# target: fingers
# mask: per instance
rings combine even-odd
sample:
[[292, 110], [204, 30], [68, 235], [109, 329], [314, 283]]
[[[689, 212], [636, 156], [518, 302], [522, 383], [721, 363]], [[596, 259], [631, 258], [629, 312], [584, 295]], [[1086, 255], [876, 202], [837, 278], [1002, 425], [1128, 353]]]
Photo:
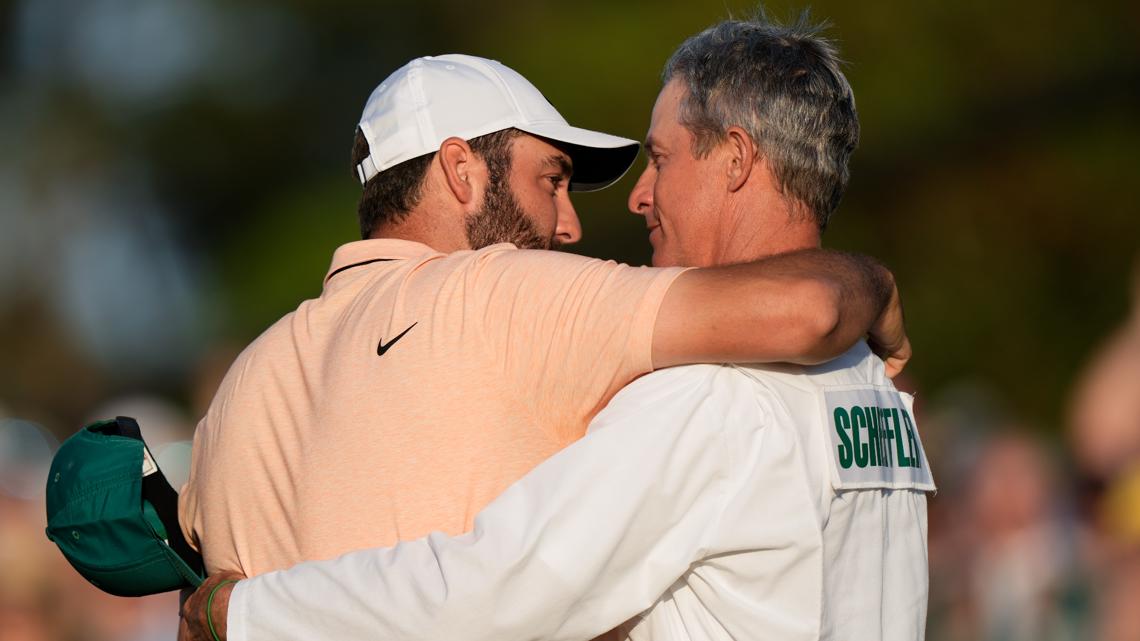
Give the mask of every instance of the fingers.
[[912, 355], [911, 345], [906, 333], [903, 311], [897, 287], [895, 287], [887, 305], [871, 330], [868, 341], [874, 352], [884, 359], [886, 373], [889, 377], [893, 378], [902, 372]]
[[875, 344], [873, 340], [869, 340], [872, 350], [883, 359], [886, 375], [890, 378], [894, 378], [901, 373], [909, 361], [912, 355], [912, 351], [909, 339], [904, 336], [902, 344], [893, 350], [889, 350], [884, 348], [880, 345]]
[[893, 379], [901, 373], [910, 359], [909, 348], [905, 355], [900, 353], [893, 354], [888, 356], [884, 359], [885, 372], [888, 377]]
[[[235, 572], [224, 572], [210, 575], [202, 585], [184, 601], [181, 611], [178, 641], [213, 641], [213, 634], [210, 630], [207, 608], [210, 593], [219, 585], [226, 581], [235, 581], [247, 578], [243, 575]], [[215, 609], [223, 610], [229, 599], [219, 599], [230, 593], [226, 588], [233, 590], [231, 586], [224, 586], [215, 597]], [[224, 634], [225, 618], [220, 612], [215, 612], [215, 625], [220, 635]]]
[[910, 342], [908, 338], [904, 343], [903, 347], [894, 355], [892, 357], [896, 362], [894, 369], [894, 373], [890, 375], [892, 378], [902, 372], [912, 356], [912, 350]]

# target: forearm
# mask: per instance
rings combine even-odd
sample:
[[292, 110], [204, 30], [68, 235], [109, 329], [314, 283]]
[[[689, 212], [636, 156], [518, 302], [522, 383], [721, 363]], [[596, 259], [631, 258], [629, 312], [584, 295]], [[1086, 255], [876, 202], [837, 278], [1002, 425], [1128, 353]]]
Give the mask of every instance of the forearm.
[[878, 320], [895, 289], [890, 272], [868, 257], [825, 250], [804, 250], [745, 264], [694, 270], [681, 275], [667, 293], [658, 316], [654, 339], [654, 364], [657, 368], [693, 362], [777, 362], [818, 363], [840, 355], [866, 334]]

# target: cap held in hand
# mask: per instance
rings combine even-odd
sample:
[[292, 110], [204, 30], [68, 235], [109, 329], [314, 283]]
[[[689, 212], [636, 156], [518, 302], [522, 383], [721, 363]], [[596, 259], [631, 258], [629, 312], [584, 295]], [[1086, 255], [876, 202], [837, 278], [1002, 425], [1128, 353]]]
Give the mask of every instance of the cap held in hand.
[[119, 417], [90, 424], [63, 443], [52, 461], [46, 491], [47, 534], [77, 571], [96, 587], [117, 596], [141, 596], [201, 585], [203, 578], [201, 558], [187, 543], [178, 524], [177, 495], [158, 467], [142, 439], [140, 429], [133, 418]]

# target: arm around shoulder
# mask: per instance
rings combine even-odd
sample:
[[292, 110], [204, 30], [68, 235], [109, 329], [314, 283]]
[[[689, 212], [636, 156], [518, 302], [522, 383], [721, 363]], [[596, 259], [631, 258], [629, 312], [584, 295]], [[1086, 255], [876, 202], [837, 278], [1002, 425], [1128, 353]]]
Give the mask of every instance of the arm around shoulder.
[[653, 339], [654, 368], [696, 362], [787, 362], [814, 364], [837, 357], [870, 332], [872, 340], [887, 355], [894, 355], [899, 369], [910, 356], [893, 276], [887, 269], [868, 257], [825, 250], [808, 250], [775, 256], [745, 264], [692, 270], [678, 277], [666, 294], [659, 311]]
[[[734, 395], [732, 387], [710, 385], [716, 367], [683, 377], [675, 370], [656, 385], [642, 384], [637, 398], [620, 401], [597, 416], [610, 424], [553, 456], [508, 489], [477, 516], [473, 532], [452, 538], [437, 533], [390, 548], [352, 552], [336, 559], [308, 563], [243, 581], [230, 602], [229, 633], [233, 641], [306, 641], [313, 638], [354, 639], [396, 638], [410, 641], [463, 638], [469, 641], [507, 641], [540, 638], [558, 641], [592, 638], [647, 608], [703, 555], [716, 535], [713, 526], [723, 519], [730, 499], [744, 483], [724, 464], [733, 457], [723, 433], [727, 406], [754, 405], [754, 397]], [[647, 417], [644, 400], [654, 401]]]

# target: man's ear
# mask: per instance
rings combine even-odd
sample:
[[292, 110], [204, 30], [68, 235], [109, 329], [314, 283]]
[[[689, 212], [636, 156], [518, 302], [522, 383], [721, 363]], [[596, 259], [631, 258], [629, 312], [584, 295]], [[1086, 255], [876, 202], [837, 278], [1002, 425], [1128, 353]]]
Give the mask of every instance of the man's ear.
[[469, 204], [475, 197], [475, 177], [473, 173], [476, 163], [476, 157], [466, 140], [456, 137], [450, 137], [443, 141], [437, 154], [437, 158], [441, 166], [446, 183], [456, 200], [463, 204]]
[[746, 184], [753, 169], [756, 156], [757, 148], [750, 135], [740, 127], [732, 126], [727, 129], [724, 143], [727, 154], [727, 167], [730, 191], [734, 192], [739, 190]]

